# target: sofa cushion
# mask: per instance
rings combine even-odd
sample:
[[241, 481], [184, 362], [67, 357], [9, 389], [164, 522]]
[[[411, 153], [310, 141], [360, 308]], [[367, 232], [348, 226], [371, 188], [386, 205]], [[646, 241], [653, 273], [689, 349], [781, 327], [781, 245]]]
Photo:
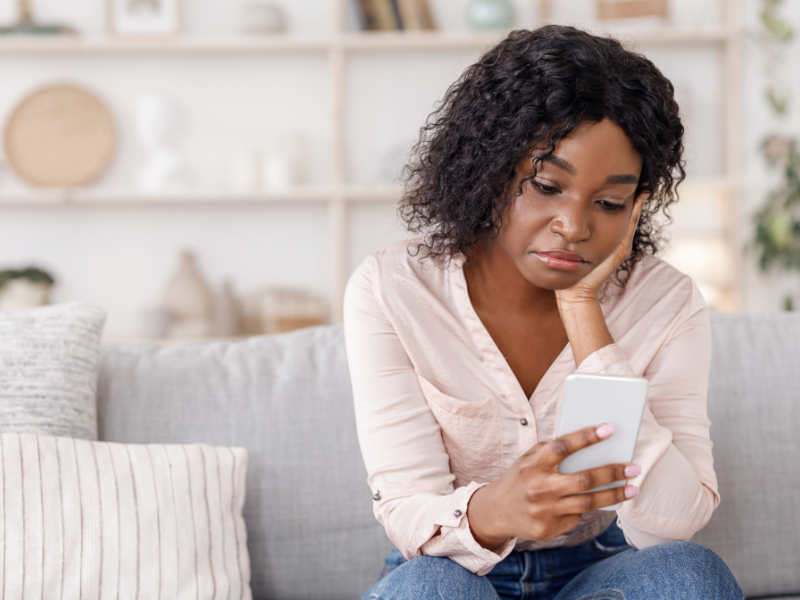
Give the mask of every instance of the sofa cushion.
[[93, 440], [97, 439], [97, 426], [95, 405], [100, 340], [106, 316], [103, 309], [77, 302], [5, 311], [0, 311], [0, 432], [33, 433], [44, 435], [76, 437]]
[[244, 499], [247, 450], [204, 446], [116, 444], [30, 434], [1, 434], [0, 457], [4, 475], [0, 480], [0, 521], [3, 525], [1, 557], [5, 598], [92, 598], [109, 600], [124, 597], [189, 599], [250, 598], [245, 526], [241, 513]]
[[800, 594], [800, 437], [797, 432], [800, 421], [800, 314], [746, 315], [713, 315], [713, 354], [708, 405], [716, 473], [718, 477], [721, 502], [708, 525], [692, 539], [716, 551], [728, 565], [748, 597]]
[[172, 443], [202, 443], [243, 446], [251, 453], [244, 510], [252, 572], [251, 583], [254, 598], [320, 600], [357, 599], [379, 576], [383, 557], [391, 547], [382, 526], [373, 517], [371, 496], [357, 440], [351, 390], [342, 329], [334, 326], [313, 328], [281, 335], [253, 337], [239, 342], [172, 347], [142, 346], [102, 346], [98, 412], [100, 439], [124, 442]]

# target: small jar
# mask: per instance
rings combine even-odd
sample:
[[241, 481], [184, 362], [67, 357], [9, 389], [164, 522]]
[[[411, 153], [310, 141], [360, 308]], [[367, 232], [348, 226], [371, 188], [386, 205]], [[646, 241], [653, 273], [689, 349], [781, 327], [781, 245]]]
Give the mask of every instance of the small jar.
[[471, 27], [475, 30], [503, 30], [512, 28], [514, 21], [514, 11], [512, 5], [506, 0], [473, 0], [468, 7], [468, 19]]
[[244, 6], [242, 14], [243, 32], [253, 34], [272, 34], [281, 33], [286, 30], [286, 20], [283, 12], [281, 8], [275, 4], [266, 2], [253, 2]]

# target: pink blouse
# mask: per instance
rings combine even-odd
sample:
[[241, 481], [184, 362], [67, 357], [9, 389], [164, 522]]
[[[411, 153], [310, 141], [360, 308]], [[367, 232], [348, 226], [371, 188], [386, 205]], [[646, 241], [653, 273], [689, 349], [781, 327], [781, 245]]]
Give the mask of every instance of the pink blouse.
[[569, 343], [549, 368], [529, 399], [471, 304], [462, 267], [466, 257], [459, 255], [444, 269], [409, 254], [421, 239], [395, 243], [368, 256], [351, 276], [344, 299], [344, 327], [360, 443], [373, 495], [375, 515], [406, 559], [423, 555], [448, 557], [481, 576], [514, 550], [578, 545], [600, 534], [615, 517], [612, 511], [587, 512], [576, 527], [546, 543], [513, 538], [495, 553], [480, 546], [473, 538], [466, 515], [468, 502], [474, 491], [499, 477], [518, 457], [540, 441], [552, 441], [565, 378], [573, 372], [647, 377], [651, 388], [633, 460], [643, 473], [629, 482], [640, 487], [640, 494], [617, 511], [617, 521], [630, 545], [640, 548], [675, 540], [686, 540], [705, 525], [719, 502], [706, 407], [711, 341], [708, 309], [692, 280], [652, 255], [637, 264], [624, 291], [617, 291], [600, 305], [615, 342], [588, 356], [576, 370]]

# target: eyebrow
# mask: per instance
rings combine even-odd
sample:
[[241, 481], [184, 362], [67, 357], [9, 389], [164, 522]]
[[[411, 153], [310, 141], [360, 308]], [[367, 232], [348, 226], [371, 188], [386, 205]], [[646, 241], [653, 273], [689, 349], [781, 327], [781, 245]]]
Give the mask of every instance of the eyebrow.
[[627, 174], [625, 175], [613, 175], [608, 177], [605, 182], [607, 184], [639, 184], [639, 177], [631, 174]]
[[558, 157], [554, 155], [550, 155], [542, 159], [546, 162], [550, 163], [572, 175], [576, 175], [576, 170], [574, 166], [570, 163], [565, 160]]
[[[618, 184], [638, 184], [639, 180], [638, 176], [631, 174], [626, 174], [622, 175], [611, 175], [606, 179], [605, 184], [611, 185]], [[575, 175], [577, 171], [573, 165], [565, 160], [553, 155], [544, 158], [543, 160], [563, 170], [572, 175]]]

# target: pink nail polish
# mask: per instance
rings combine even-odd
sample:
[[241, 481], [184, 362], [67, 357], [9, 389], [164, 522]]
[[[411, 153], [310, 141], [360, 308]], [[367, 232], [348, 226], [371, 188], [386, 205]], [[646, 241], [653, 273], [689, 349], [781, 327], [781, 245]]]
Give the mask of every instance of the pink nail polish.
[[641, 474], [642, 470], [640, 465], [627, 465], [624, 469], [624, 474], [626, 478], [632, 478], [636, 477]]
[[624, 495], [626, 499], [630, 499], [636, 497], [639, 493], [639, 488], [635, 486], [627, 486], [624, 491]]
[[604, 439], [609, 437], [615, 432], [615, 428], [613, 424], [604, 424], [596, 429], [596, 433], [599, 438]]

